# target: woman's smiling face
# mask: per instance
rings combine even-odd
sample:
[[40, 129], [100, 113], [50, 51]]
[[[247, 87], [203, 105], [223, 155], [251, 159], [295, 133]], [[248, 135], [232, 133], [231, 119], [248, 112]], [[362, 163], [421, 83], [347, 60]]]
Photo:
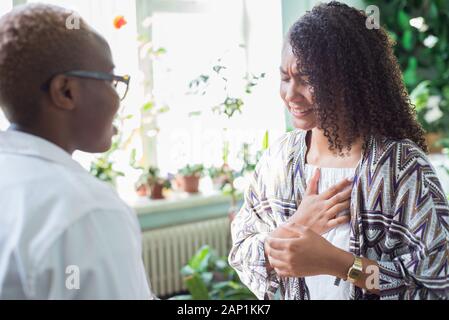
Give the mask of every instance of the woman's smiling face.
[[297, 59], [293, 53], [291, 45], [287, 43], [283, 47], [281, 65], [280, 69], [281, 75], [280, 94], [287, 108], [292, 115], [294, 127], [303, 130], [310, 130], [316, 127], [316, 117], [314, 111], [315, 106], [313, 100], [313, 89], [308, 82], [308, 79], [298, 73], [297, 66]]

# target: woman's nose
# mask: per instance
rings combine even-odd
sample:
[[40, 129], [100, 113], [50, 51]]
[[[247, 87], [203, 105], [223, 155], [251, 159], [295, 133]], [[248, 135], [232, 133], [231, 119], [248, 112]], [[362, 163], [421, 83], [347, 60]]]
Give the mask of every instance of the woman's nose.
[[286, 98], [287, 101], [292, 101], [304, 98], [303, 94], [302, 94], [300, 86], [299, 86], [292, 81], [287, 87]]

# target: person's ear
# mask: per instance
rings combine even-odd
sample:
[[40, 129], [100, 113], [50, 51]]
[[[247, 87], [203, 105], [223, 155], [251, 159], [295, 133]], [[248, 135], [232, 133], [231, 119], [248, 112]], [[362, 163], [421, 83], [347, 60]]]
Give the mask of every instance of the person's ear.
[[55, 106], [62, 109], [67, 110], [73, 110], [75, 107], [75, 103], [74, 99], [76, 88], [76, 81], [72, 78], [70, 78], [64, 75], [56, 75], [52, 80], [49, 87], [49, 94], [52, 101]]

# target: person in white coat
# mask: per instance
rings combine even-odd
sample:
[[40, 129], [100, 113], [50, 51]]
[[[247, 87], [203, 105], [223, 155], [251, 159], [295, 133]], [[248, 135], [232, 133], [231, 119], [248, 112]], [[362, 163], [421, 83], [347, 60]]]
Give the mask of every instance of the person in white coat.
[[7, 132], [0, 132], [0, 299], [157, 299], [152, 292], [143, 266], [140, 228], [134, 212], [118, 197], [113, 188], [90, 175], [71, 156], [75, 150], [96, 153], [108, 150], [116, 130], [112, 123], [124, 92], [118, 92], [115, 88], [120, 81], [126, 87], [129, 83], [129, 76], [117, 76], [113, 74], [114, 66], [110, 49], [106, 41], [80, 18], [79, 28], [67, 28], [66, 21], [75, 13], [55, 6], [34, 4], [18, 7], [0, 18], [0, 105], [12, 125]]

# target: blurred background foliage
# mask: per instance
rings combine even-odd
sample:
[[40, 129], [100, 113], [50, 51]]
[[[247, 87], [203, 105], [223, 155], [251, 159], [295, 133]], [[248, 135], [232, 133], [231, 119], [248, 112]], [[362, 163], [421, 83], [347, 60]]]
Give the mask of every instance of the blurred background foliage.
[[391, 37], [396, 41], [395, 54], [398, 58], [403, 74], [405, 83], [410, 94], [412, 102], [416, 107], [418, 119], [427, 133], [437, 133], [439, 144], [449, 148], [449, 17], [449, 1], [443, 0], [414, 0], [410, 1], [402, 0], [374, 0], [369, 2], [379, 7], [381, 25], [387, 29]]
[[256, 296], [241, 282], [235, 270], [228, 265], [227, 257], [221, 257], [209, 246], [205, 245], [199, 249], [196, 253], [183, 268], [181, 272], [184, 278], [184, 282], [189, 294], [175, 296], [170, 299], [176, 300], [257, 300]]

